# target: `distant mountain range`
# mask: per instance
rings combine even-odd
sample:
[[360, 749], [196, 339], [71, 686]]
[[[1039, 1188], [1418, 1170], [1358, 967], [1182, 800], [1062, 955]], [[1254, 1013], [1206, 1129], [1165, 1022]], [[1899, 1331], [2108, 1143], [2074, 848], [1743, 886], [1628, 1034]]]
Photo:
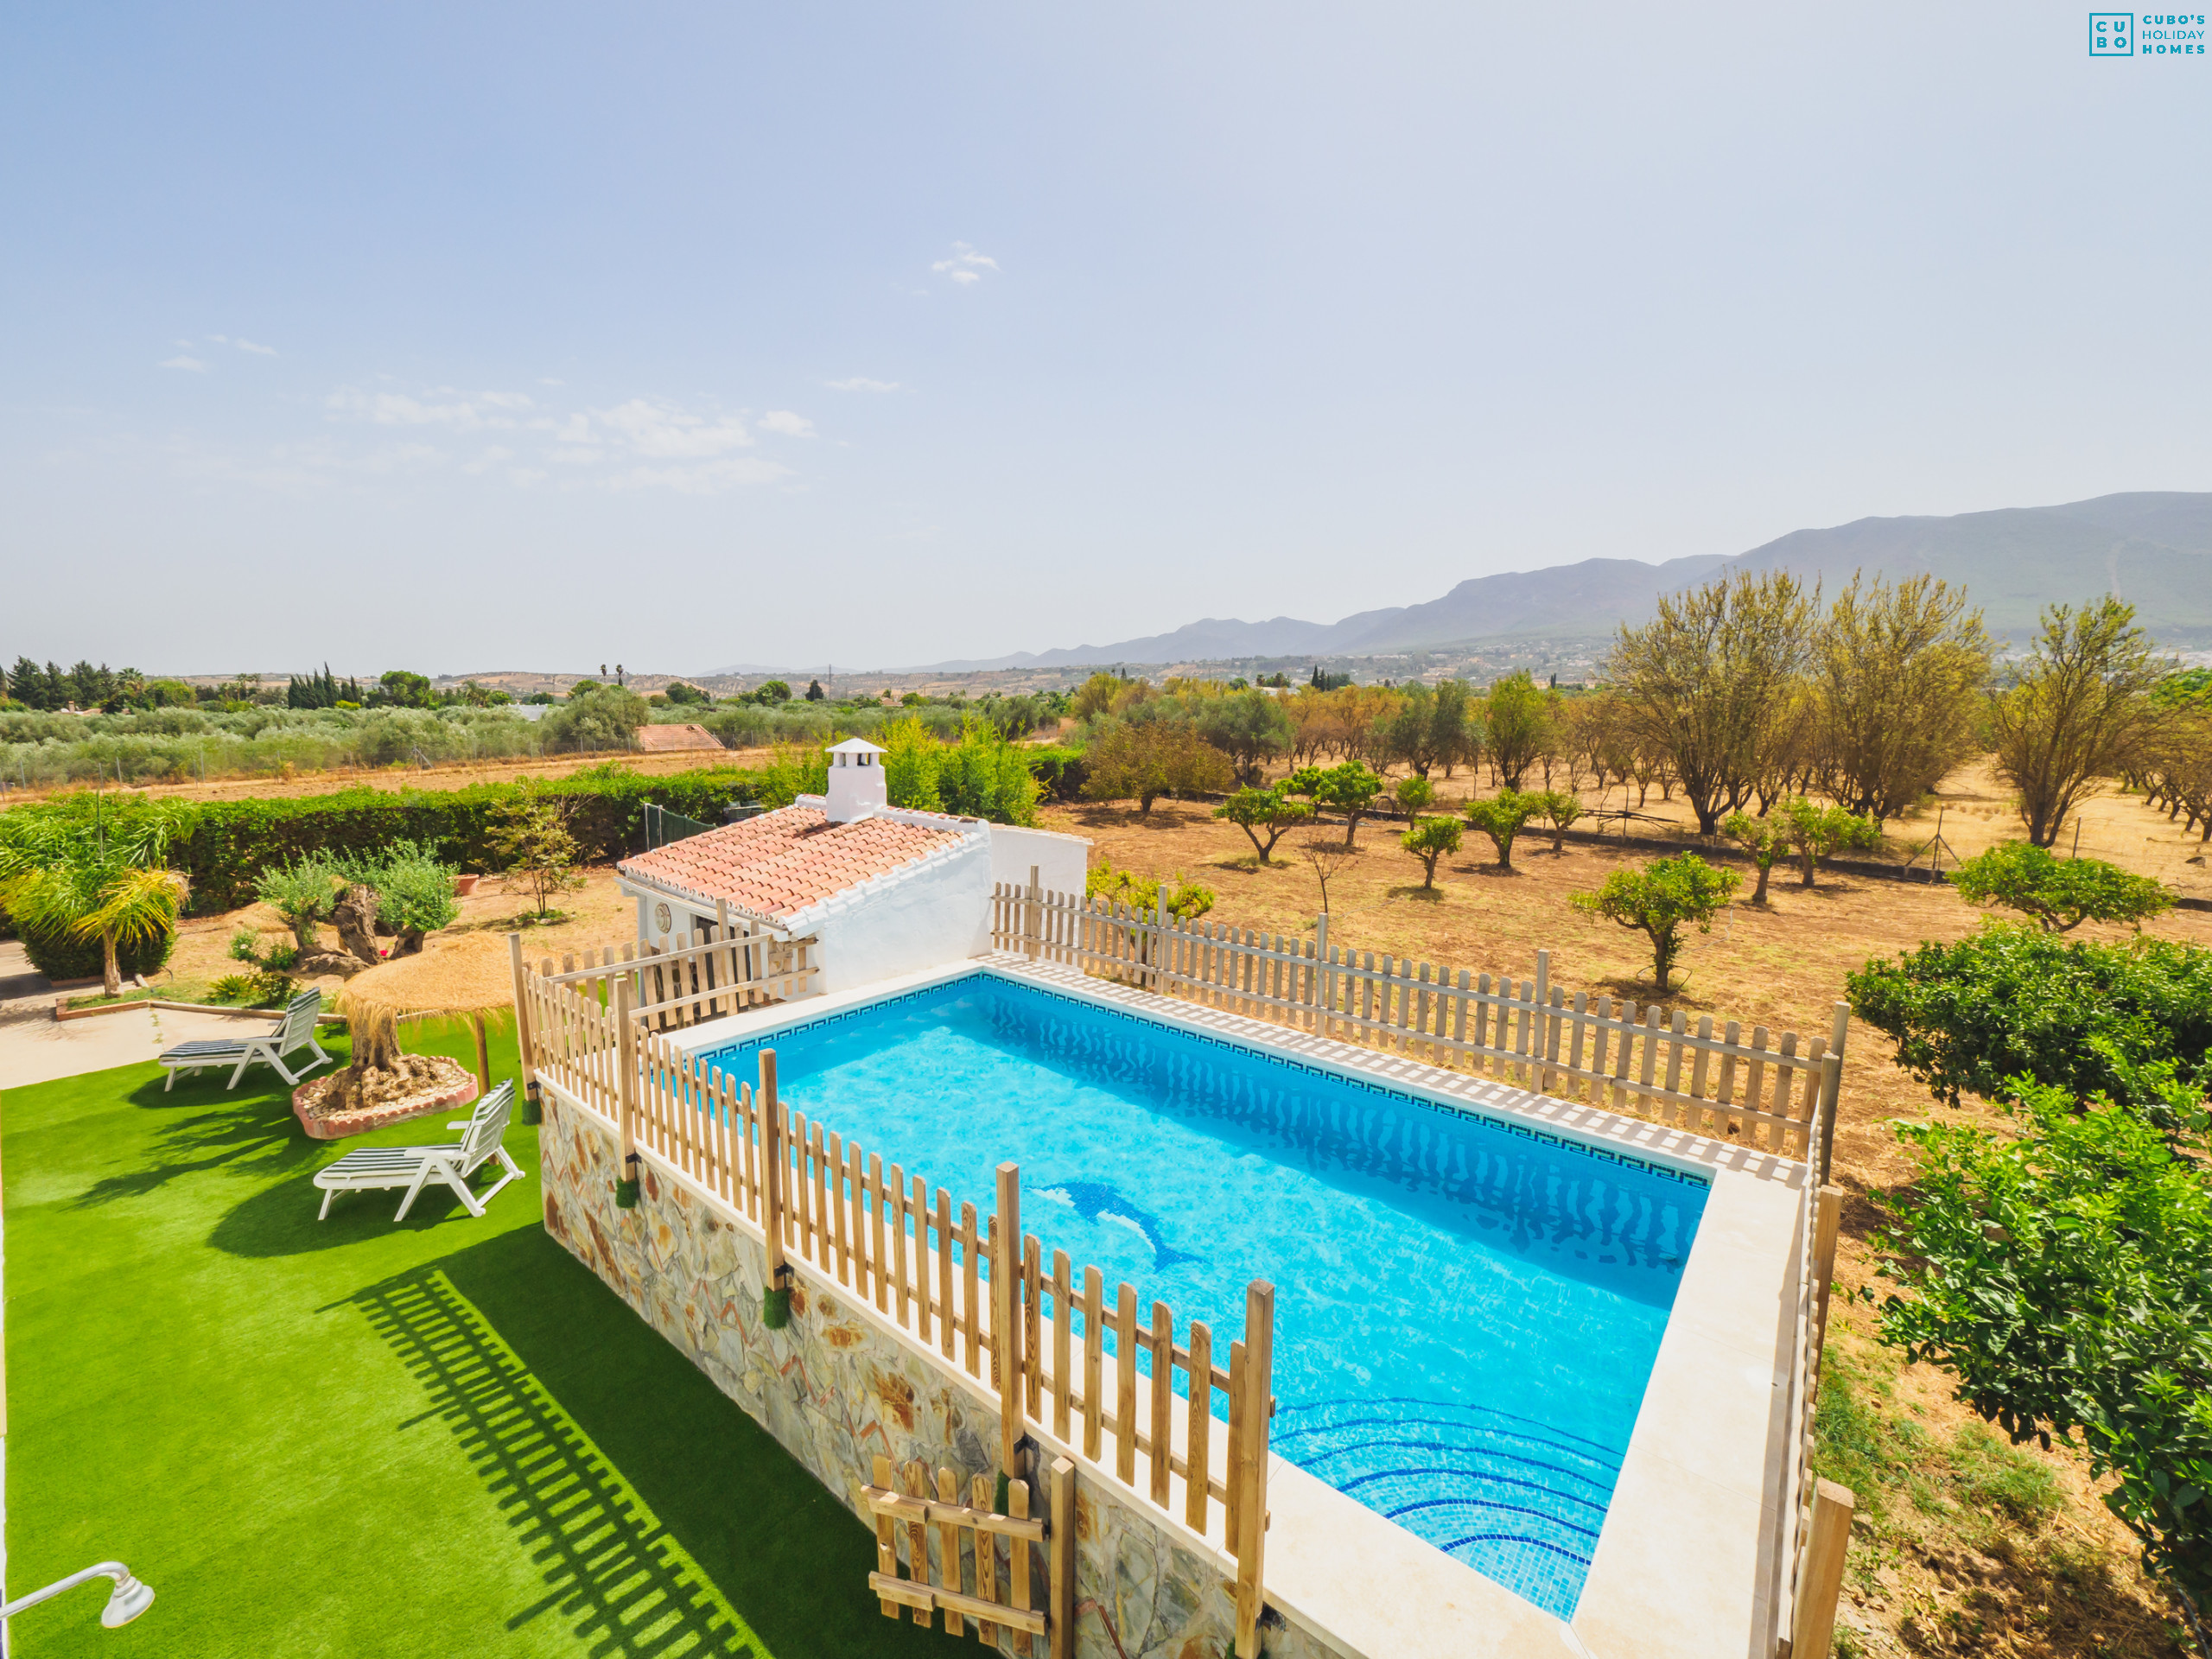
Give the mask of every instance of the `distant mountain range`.
[[2212, 493], [2128, 493], [2055, 506], [2005, 509], [1947, 517], [1868, 518], [1834, 528], [1797, 531], [1739, 556], [1696, 555], [1656, 564], [1599, 557], [1569, 565], [1471, 579], [1428, 603], [1357, 613], [1330, 625], [1281, 617], [1261, 622], [1207, 618], [1163, 634], [1089, 645], [928, 665], [943, 672], [1103, 664], [1166, 664], [1250, 658], [1365, 656], [1516, 638], [1590, 638], [1647, 620], [1660, 595], [1696, 584], [1725, 569], [1782, 569], [1823, 580], [1831, 594], [1860, 569], [1897, 578], [1927, 572], [1966, 588], [1993, 634], [2019, 638], [2031, 632], [2044, 606], [2115, 592], [2135, 605], [2140, 621], [2158, 639], [2185, 642], [2212, 631]]

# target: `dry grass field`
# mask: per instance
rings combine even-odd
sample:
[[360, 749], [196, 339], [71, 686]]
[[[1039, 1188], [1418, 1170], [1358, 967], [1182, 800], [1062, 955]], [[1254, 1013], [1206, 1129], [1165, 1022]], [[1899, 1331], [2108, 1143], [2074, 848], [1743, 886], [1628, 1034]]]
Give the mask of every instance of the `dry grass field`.
[[[1844, 1612], [1844, 1652], [2046, 1656], [2177, 1655], [2162, 1596], [2140, 1579], [2132, 1538], [2096, 1500], [2081, 1461], [2063, 1452], [2013, 1451], [1950, 1398], [1943, 1376], [1924, 1367], [1904, 1367], [1872, 1337], [1872, 1309], [1840, 1300], [1833, 1325], [1823, 1425], [1827, 1456], [1861, 1498]], [[1523, 834], [1510, 875], [1496, 872], [1488, 840], [1470, 831], [1460, 856], [1440, 866], [1436, 892], [1421, 891], [1421, 868], [1385, 823], [1360, 829], [1360, 857], [1332, 881], [1331, 942], [1472, 970], [1532, 975], [1536, 949], [1551, 950], [1553, 983], [1651, 1001], [1650, 961], [1641, 936], [1572, 910], [1567, 900], [1637, 858], [1577, 845], [1554, 856], [1548, 836]], [[1684, 954], [1685, 983], [1663, 1003], [1807, 1033], [1825, 1033], [1846, 973], [1871, 957], [1971, 932], [1979, 914], [1946, 887], [1827, 876], [1810, 890], [1777, 867], [1767, 912], [1738, 902]], [[1319, 900], [1315, 879], [1287, 836], [1272, 866], [1260, 868], [1243, 834], [1198, 807], [1160, 802], [1147, 818], [1122, 808], [1046, 808], [1044, 826], [1090, 837], [1097, 857], [1148, 875], [1180, 874], [1217, 892], [1213, 921], [1294, 936], [1310, 931]], [[1846, 1295], [1878, 1282], [1866, 1239], [1878, 1219], [1870, 1191], [1909, 1183], [1913, 1170], [1891, 1130], [1894, 1122], [1947, 1110], [1891, 1063], [1891, 1044], [1861, 1027], [1847, 1046], [1834, 1171], [1847, 1196], [1838, 1284]], [[2212, 913], [2181, 911], [2152, 925], [2158, 934], [2212, 945]], [[2125, 938], [2125, 929], [2089, 927], [2084, 937]], [[1972, 1103], [1967, 1114], [2003, 1122]]]

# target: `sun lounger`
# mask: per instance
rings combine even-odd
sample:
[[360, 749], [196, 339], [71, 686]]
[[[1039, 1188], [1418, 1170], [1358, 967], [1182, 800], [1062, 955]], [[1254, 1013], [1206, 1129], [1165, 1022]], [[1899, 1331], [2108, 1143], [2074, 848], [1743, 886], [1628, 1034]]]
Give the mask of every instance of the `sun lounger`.
[[[327, 1218], [332, 1199], [338, 1192], [404, 1187], [407, 1190], [394, 1220], [404, 1220], [426, 1183], [441, 1182], [450, 1187], [474, 1217], [482, 1217], [489, 1199], [523, 1173], [504, 1149], [501, 1141], [512, 1115], [515, 1085], [511, 1080], [499, 1085], [480, 1103], [471, 1118], [448, 1123], [447, 1128], [467, 1129], [460, 1142], [439, 1146], [356, 1148], [315, 1174], [313, 1183], [325, 1192], [318, 1218]], [[467, 1180], [480, 1166], [494, 1160], [506, 1173], [480, 1197], [471, 1190]]]
[[[163, 1090], [169, 1090], [181, 1072], [188, 1075], [205, 1067], [235, 1065], [226, 1088], [235, 1088], [247, 1066], [259, 1060], [276, 1070], [287, 1084], [295, 1084], [308, 1072], [332, 1059], [315, 1042], [315, 1031], [321, 1004], [320, 994], [311, 988], [293, 997], [278, 1025], [260, 1033], [241, 1038], [191, 1041], [172, 1047], [157, 1057], [168, 1073]], [[295, 1071], [285, 1065], [285, 1058], [303, 1048], [312, 1051], [315, 1060]]]

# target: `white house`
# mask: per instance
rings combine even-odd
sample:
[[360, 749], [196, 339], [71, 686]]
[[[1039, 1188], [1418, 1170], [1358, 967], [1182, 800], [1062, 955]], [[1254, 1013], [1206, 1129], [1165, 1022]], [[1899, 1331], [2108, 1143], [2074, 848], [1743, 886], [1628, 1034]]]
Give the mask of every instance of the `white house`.
[[889, 806], [880, 747], [855, 738], [830, 748], [826, 795], [801, 797], [791, 806], [668, 844], [618, 863], [620, 890], [637, 899], [639, 938], [711, 931], [720, 908], [782, 938], [815, 936], [820, 941], [821, 991], [832, 992], [982, 953], [988, 949], [988, 899], [994, 882], [1027, 883], [1033, 869], [1046, 891], [1082, 893], [1090, 842], [1079, 837]]

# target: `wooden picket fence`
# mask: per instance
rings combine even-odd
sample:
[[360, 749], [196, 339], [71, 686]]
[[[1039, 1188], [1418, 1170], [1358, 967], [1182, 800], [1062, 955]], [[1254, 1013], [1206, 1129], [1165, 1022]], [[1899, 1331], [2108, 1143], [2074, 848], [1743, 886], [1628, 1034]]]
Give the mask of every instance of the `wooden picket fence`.
[[1309, 939], [1261, 933], [1011, 883], [997, 883], [991, 899], [990, 931], [995, 948], [1223, 1010], [1449, 1067], [1498, 1076], [1541, 1094], [1581, 1101], [1803, 1160], [1834, 1125], [1848, 1020], [1847, 1004], [1836, 1002], [1830, 1034], [1809, 1040], [1737, 1020], [1668, 1008], [1552, 984], [1548, 951], [1539, 951], [1534, 979], [1452, 969], [1332, 944], [1325, 913]]
[[[1075, 1464], [1065, 1457], [1055, 1460], [1051, 1471], [1049, 1533], [1043, 1518], [1031, 1519], [1029, 1487], [1022, 1481], [1008, 1482], [1007, 1512], [996, 1510], [993, 1482], [981, 1473], [971, 1477], [968, 1501], [961, 1502], [958, 1475], [948, 1467], [935, 1471], [933, 1485], [918, 1460], [902, 1465], [894, 1488], [891, 1460], [880, 1453], [873, 1459], [874, 1482], [861, 1496], [874, 1519], [879, 1564], [868, 1580], [885, 1617], [896, 1619], [902, 1606], [925, 1629], [940, 1611], [946, 1632], [960, 1636], [972, 1624], [978, 1641], [995, 1648], [1001, 1627], [1010, 1630], [1016, 1655], [1032, 1655], [1033, 1637], [1071, 1632], [1074, 1616]], [[1033, 1605], [1034, 1554], [1044, 1551], [1048, 1611]], [[929, 1547], [932, 1532], [938, 1541], [934, 1565]], [[1054, 1642], [1055, 1656], [1070, 1648], [1068, 1641]], [[1005, 1544], [1004, 1573], [1001, 1572], [1000, 1544]]]
[[[649, 1022], [679, 1004], [733, 999], [804, 974], [804, 958], [779, 964], [769, 980], [736, 978], [728, 940], [675, 952], [681, 964], [712, 959], [726, 963], [715, 984], [641, 1003], [640, 987], [669, 957], [610, 951], [581, 967], [528, 966], [513, 936], [518, 1028], [526, 1083], [555, 1086], [615, 1133], [626, 1179], [636, 1179], [643, 1153], [695, 1182], [765, 1239], [773, 1284], [788, 1287], [793, 1256], [899, 1324], [1000, 1398], [1001, 1470], [1023, 1471], [1029, 1424], [1103, 1463], [1109, 1433], [1115, 1476], [1201, 1537], [1222, 1505], [1220, 1540], [1236, 1559], [1237, 1653], [1257, 1654], [1272, 1369], [1273, 1286], [1260, 1281], [1247, 1287], [1244, 1340], [1230, 1342], [1224, 1369], [1205, 1322], [1179, 1323], [1167, 1305], [1154, 1300], [1146, 1318], [1135, 1287], [1121, 1282], [1109, 1300], [1100, 1271], [1053, 1250], [1047, 1274], [1040, 1240], [1020, 1229], [1019, 1169], [1001, 1164], [992, 1215], [847, 1140], [779, 1098], [773, 1050], [761, 1052], [758, 1083], [702, 1066]], [[1226, 1433], [1217, 1472], [1215, 1395], [1227, 1398]], [[1149, 1357], [1150, 1376], [1139, 1377], [1139, 1352]]]
[[551, 957], [540, 958], [535, 975], [545, 982], [576, 986], [603, 1004], [611, 995], [611, 982], [625, 977], [632, 982], [633, 1015], [652, 1030], [676, 1030], [772, 1002], [790, 1001], [814, 991], [819, 967], [819, 942], [811, 937], [787, 942], [728, 922], [726, 912], [714, 938], [681, 933], [564, 954], [557, 970]]

